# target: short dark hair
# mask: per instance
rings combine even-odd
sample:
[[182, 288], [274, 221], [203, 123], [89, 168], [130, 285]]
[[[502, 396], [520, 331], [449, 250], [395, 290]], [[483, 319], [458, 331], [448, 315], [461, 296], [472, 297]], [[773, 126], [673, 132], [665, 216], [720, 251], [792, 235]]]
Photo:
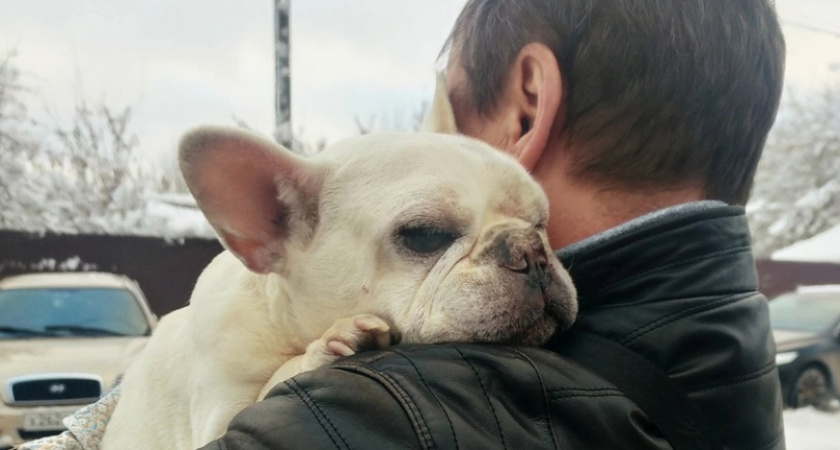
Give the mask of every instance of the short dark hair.
[[605, 180], [623, 186], [683, 186], [689, 183], [703, 186], [706, 197], [734, 204], [746, 204], [764, 143], [775, 118], [782, 90], [785, 44], [775, 11], [769, 0], [469, 0], [458, 19], [447, 44], [467, 74], [469, 102], [479, 114], [491, 114], [518, 53], [528, 43], [541, 42], [552, 49], [562, 71], [566, 117], [561, 125], [568, 139], [584, 148], [574, 155], [574, 175]]

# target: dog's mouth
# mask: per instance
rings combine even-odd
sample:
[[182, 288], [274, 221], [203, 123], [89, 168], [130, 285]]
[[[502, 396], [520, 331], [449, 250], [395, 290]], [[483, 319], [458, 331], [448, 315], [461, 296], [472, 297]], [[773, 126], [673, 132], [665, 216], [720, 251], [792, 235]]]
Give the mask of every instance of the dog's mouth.
[[[477, 315], [484, 320], [471, 321], [470, 325], [482, 329], [479, 341], [496, 343], [537, 345], [545, 343], [556, 332], [563, 332], [571, 326], [577, 312], [576, 291], [568, 275], [551, 251], [543, 233], [533, 228], [504, 223], [488, 229], [482, 237], [482, 244], [471, 257], [471, 268], [480, 267], [480, 288], [488, 295], [480, 300], [482, 311]], [[485, 270], [493, 274], [492, 278], [486, 275]]]
[[576, 293], [562, 289], [560, 296], [554, 295], [549, 295], [546, 291], [542, 291], [544, 306], [544, 310], [547, 316], [555, 319], [557, 323], [558, 331], [566, 331], [574, 322], [577, 314], [576, 299]]
[[541, 345], [548, 341], [553, 335], [566, 331], [574, 322], [576, 311], [572, 306], [574, 301], [570, 292], [560, 289], [556, 291], [541, 289], [537, 295], [531, 300], [532, 306], [521, 311], [514, 317], [509, 317], [506, 324], [498, 330], [497, 335], [493, 337], [486, 337], [482, 340], [511, 345]]
[[548, 341], [554, 334], [563, 332], [569, 328], [573, 322], [574, 317], [574, 313], [566, 308], [563, 303], [543, 292], [541, 298], [543, 305], [542, 313], [525, 321], [521, 325], [512, 327], [513, 334], [509, 338], [506, 343], [512, 344], [529, 345], [541, 345]]

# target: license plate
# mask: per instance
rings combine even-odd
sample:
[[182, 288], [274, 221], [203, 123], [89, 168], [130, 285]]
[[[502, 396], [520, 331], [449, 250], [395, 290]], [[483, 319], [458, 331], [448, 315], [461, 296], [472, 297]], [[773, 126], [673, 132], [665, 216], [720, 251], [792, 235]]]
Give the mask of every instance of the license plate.
[[63, 419], [68, 416], [73, 414], [77, 408], [71, 409], [62, 409], [27, 413], [23, 416], [22, 425], [22, 429], [28, 431], [51, 430], [64, 429]]

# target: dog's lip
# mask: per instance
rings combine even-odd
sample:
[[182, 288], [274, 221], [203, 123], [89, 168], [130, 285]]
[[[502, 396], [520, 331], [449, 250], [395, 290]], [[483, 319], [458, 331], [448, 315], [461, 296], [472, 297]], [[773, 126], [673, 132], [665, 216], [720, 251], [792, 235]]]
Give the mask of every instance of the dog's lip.
[[516, 331], [507, 336], [503, 341], [503, 343], [511, 344], [540, 345], [547, 341], [556, 331], [558, 327], [558, 318], [543, 314], [533, 320], [528, 321], [527, 324], [521, 324], [515, 327]]
[[509, 324], [507, 335], [500, 339], [502, 343], [510, 344], [541, 345], [557, 332], [568, 327], [561, 301], [557, 298], [552, 297], [546, 290], [540, 290], [532, 301], [532, 307], [522, 312], [520, 316]]
[[531, 299], [526, 301], [523, 307], [507, 317], [494, 332], [488, 333], [484, 332], [474, 336], [474, 340], [478, 342], [489, 342], [510, 345], [542, 345], [549, 340], [552, 336], [569, 328], [573, 320], [563, 302], [564, 295], [552, 296], [550, 292], [538, 291], [532, 293]]
[[553, 276], [551, 283], [540, 286], [541, 299], [543, 303], [543, 309], [547, 315], [556, 319], [558, 327], [565, 329], [569, 327], [574, 320], [574, 315], [569, 308], [569, 302], [575, 302], [574, 297], [573, 290], [568, 288], [568, 286], [559, 282], [560, 276]]

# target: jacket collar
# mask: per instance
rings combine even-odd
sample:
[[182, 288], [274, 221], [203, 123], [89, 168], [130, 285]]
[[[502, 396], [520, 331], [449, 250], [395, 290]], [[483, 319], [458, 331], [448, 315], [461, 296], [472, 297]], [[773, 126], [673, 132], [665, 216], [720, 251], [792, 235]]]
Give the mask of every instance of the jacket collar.
[[[716, 294], [719, 288], [728, 292], [757, 290], [757, 278], [751, 253], [749, 231], [742, 207], [729, 206], [722, 203], [705, 201], [676, 206], [644, 216], [560, 250], [556, 254], [569, 271], [577, 287], [581, 312], [605, 306], [690, 296], [694, 293], [706, 295]], [[732, 277], [727, 275], [735, 268], [730, 265], [715, 264], [719, 256], [735, 255], [727, 264], [752, 265], [752, 269], [736, 271], [740, 275], [751, 272], [752, 277]], [[692, 276], [684, 276], [687, 269]]]

